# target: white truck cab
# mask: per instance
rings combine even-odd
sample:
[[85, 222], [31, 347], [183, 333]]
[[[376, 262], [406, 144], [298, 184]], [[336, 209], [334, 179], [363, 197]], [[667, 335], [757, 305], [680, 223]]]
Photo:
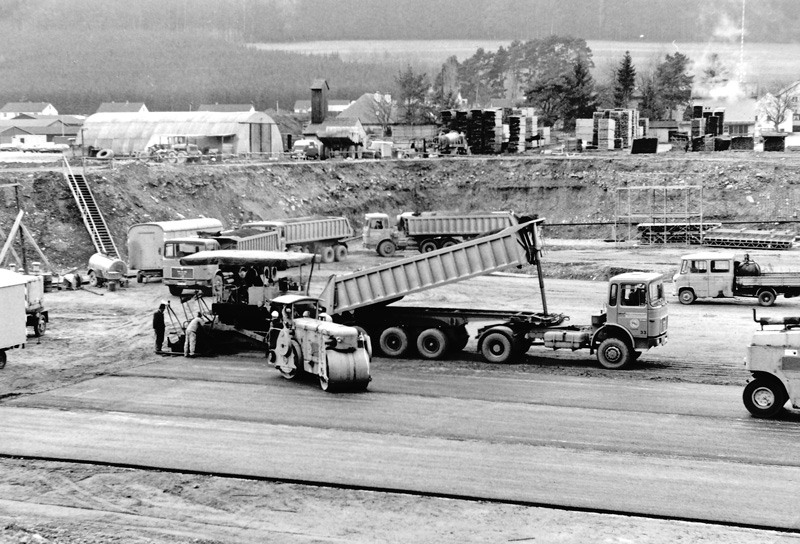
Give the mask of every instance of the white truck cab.
[[735, 260], [740, 260], [733, 253], [721, 252], [703, 252], [683, 256], [679, 272], [673, 276], [673, 294], [677, 296], [682, 303], [689, 304], [697, 298], [712, 297], [734, 297], [733, 284]]

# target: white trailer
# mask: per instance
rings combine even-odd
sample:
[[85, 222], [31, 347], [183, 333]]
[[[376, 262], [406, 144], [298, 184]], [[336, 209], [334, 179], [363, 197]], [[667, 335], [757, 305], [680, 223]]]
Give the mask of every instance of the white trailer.
[[0, 307], [2, 311], [0, 315], [0, 369], [4, 368], [7, 360], [6, 351], [11, 349], [24, 347], [27, 337], [26, 288], [27, 280], [25, 276], [6, 270], [0, 269]]
[[267, 231], [274, 231], [278, 233], [286, 250], [298, 250], [318, 254], [321, 262], [326, 263], [345, 260], [348, 254], [347, 242], [354, 239], [354, 232], [347, 217], [302, 217], [250, 222], [243, 224], [241, 228], [252, 228]]
[[210, 218], [196, 218], [183, 220], [141, 223], [131, 226], [128, 231], [127, 245], [128, 253], [128, 269], [136, 273], [138, 283], [152, 277], [161, 277], [163, 269], [163, 248], [166, 240], [182, 237], [197, 237], [200, 232], [211, 231], [220, 231], [223, 227], [221, 220]]

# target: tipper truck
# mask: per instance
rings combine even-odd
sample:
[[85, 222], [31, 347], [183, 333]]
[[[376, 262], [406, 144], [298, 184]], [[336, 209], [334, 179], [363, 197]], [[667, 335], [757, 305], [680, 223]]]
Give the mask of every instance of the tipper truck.
[[282, 250], [281, 242], [278, 233], [244, 228], [234, 230], [200, 233], [203, 236], [171, 239], [164, 243], [163, 260], [163, 283], [167, 285], [171, 294], [178, 297], [184, 290], [200, 290], [207, 294], [213, 294], [221, 289], [221, 274], [215, 265], [181, 265], [179, 261], [182, 257], [203, 251], [231, 250], [256, 250], [277, 251]]
[[682, 257], [681, 266], [678, 273], [673, 276], [673, 292], [682, 304], [692, 304], [696, 299], [710, 297], [718, 298], [731, 297], [756, 297], [761, 306], [772, 306], [779, 294], [787, 298], [800, 296], [800, 272], [763, 272], [760, 265], [750, 259], [749, 254], [740, 255], [724, 252], [706, 252], [686, 255]]
[[386, 257], [391, 256], [398, 250], [417, 249], [423, 253], [450, 246], [487, 233], [500, 230], [512, 225], [516, 225], [519, 221], [515, 214], [509, 211], [457, 213], [451, 212], [406, 212], [397, 216], [397, 220], [392, 224], [387, 213], [366, 213], [362, 234], [363, 244], [367, 249], [375, 249], [379, 255]]
[[[437, 359], [464, 348], [469, 343], [468, 322], [490, 322], [477, 331], [477, 350], [487, 362], [505, 363], [526, 353], [533, 344], [555, 349], [589, 349], [605, 368], [618, 369], [627, 366], [645, 350], [667, 343], [667, 304], [664, 296], [663, 279], [660, 274], [639, 272], [622, 274], [609, 279], [605, 311], [592, 317], [590, 325], [563, 325], [568, 316], [548, 312], [540, 258], [541, 246], [540, 225], [544, 220], [532, 220], [498, 232], [434, 251], [394, 261], [384, 265], [329, 278], [320, 298], [334, 321], [365, 329], [384, 355], [398, 357], [407, 355], [414, 350], [424, 358]], [[506, 269], [529, 264], [535, 265], [541, 294], [542, 310], [510, 309], [503, 310], [401, 306], [396, 303], [405, 296]]]
[[[358, 328], [335, 323], [323, 311], [318, 299], [302, 293], [310, 277], [303, 281], [302, 267], [309, 264], [313, 270], [313, 255], [293, 252], [222, 250], [201, 252], [183, 257], [180, 261], [181, 266], [214, 266], [225, 279], [220, 295], [210, 308], [220, 326], [229, 327], [265, 345], [270, 363], [276, 367], [285, 379], [293, 379], [302, 374], [317, 376], [323, 390], [366, 389], [371, 379], [369, 366], [372, 354], [370, 339]], [[294, 278], [280, 273], [293, 268], [300, 268], [299, 278]]]
[[278, 233], [282, 246], [287, 250], [296, 250], [318, 254], [321, 262], [327, 263], [346, 260], [348, 253], [347, 242], [354, 238], [354, 233], [349, 221], [346, 217], [302, 217], [250, 222], [246, 223], [241, 227], [266, 231], [274, 231]]

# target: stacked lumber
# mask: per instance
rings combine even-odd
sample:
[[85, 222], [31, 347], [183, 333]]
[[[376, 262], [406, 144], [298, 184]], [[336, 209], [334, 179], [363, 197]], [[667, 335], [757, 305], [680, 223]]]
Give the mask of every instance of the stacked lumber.
[[600, 150], [613, 150], [615, 147], [615, 136], [616, 124], [615, 120], [607, 118], [602, 118], [597, 120], [597, 140], [596, 147]]
[[595, 146], [594, 119], [576, 119], [576, 137], [590, 145]]

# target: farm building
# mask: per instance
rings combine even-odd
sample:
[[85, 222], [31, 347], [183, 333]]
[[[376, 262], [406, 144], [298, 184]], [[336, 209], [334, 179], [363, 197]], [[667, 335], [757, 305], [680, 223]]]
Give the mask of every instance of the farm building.
[[259, 153], [277, 157], [284, 149], [278, 126], [269, 115], [259, 112], [195, 112], [113, 112], [93, 114], [86, 119], [77, 143], [87, 150], [109, 149], [116, 155], [132, 155], [144, 150], [150, 145], [164, 141], [171, 136], [186, 136], [204, 150], [216, 150], [224, 154], [236, 154]]

